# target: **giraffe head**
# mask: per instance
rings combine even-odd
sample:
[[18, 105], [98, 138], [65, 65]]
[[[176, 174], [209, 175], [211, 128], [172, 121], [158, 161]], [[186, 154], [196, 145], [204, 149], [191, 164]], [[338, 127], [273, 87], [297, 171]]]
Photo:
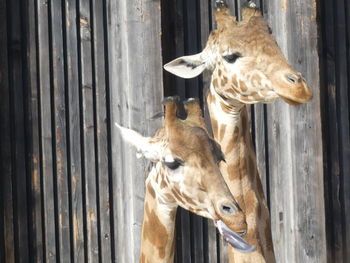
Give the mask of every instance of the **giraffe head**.
[[205, 48], [201, 53], [195, 55], [180, 57], [165, 65], [164, 67], [167, 71], [184, 78], [191, 78], [200, 74], [203, 70], [208, 69], [213, 70], [212, 81], [212, 86], [218, 94], [228, 101], [238, 101], [245, 104], [250, 104], [258, 102], [270, 102], [277, 98], [281, 98], [290, 104], [296, 105], [308, 102], [312, 97], [312, 93], [301, 74], [291, 67], [287, 61], [271, 33], [267, 23], [262, 17], [258, 10], [251, 8], [244, 8], [242, 12], [242, 22], [237, 22], [235, 17], [230, 15], [228, 8], [224, 7], [219, 9], [215, 14], [217, 29], [211, 32]]
[[244, 214], [230, 192], [219, 170], [218, 163], [224, 160], [219, 144], [208, 134], [199, 104], [196, 100], [189, 100], [184, 105], [187, 116], [185, 120], [178, 118], [179, 106], [175, 98], [165, 100], [165, 115], [163, 127], [158, 131], [154, 137], [145, 137], [134, 131], [117, 125], [121, 132], [123, 139], [134, 145], [141, 154], [155, 163], [156, 174], [148, 178], [152, 187], [153, 196], [164, 205], [173, 207], [180, 206], [198, 215], [214, 220], [217, 226], [224, 237], [232, 246], [245, 253], [255, 249], [245, 242], [240, 236], [246, 231], [247, 227]]

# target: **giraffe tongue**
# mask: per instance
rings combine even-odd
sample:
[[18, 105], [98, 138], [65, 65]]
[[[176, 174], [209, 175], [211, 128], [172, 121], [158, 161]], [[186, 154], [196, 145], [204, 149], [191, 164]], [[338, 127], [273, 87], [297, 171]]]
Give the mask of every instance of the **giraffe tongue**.
[[232, 247], [241, 252], [245, 253], [252, 252], [256, 250], [256, 247], [254, 246], [249, 245], [242, 237], [227, 227], [227, 226], [222, 220], [218, 220], [217, 222], [216, 220], [216, 225], [220, 233], [223, 237]]

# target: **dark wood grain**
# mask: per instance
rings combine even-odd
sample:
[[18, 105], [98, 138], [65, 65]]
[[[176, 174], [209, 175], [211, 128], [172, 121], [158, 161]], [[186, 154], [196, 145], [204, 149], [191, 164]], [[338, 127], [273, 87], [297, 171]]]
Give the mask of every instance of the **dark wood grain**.
[[12, 165], [11, 157], [12, 155], [11, 126], [10, 95], [9, 76], [8, 67], [9, 69], [8, 60], [8, 39], [7, 37], [9, 28], [8, 23], [8, 6], [6, 1], [0, 1], [0, 17], [2, 22], [0, 26], [1, 37], [0, 40], [0, 88], [1, 94], [0, 98], [0, 116], [1, 114], [0, 131], [0, 161], [2, 174], [1, 177], [1, 199], [2, 207], [1, 220], [3, 224], [1, 234], [1, 250], [3, 253], [1, 257], [4, 261], [15, 262], [15, 252], [13, 216], [13, 198], [12, 189], [13, 185], [12, 178]]
[[39, 100], [39, 96], [37, 52], [37, 43], [36, 39], [37, 33], [37, 15], [35, 3], [34, 1], [29, 1], [27, 8], [24, 12], [23, 17], [28, 23], [25, 27], [27, 42], [26, 52], [27, 56], [26, 75], [26, 80], [28, 83], [28, 90], [26, 96], [27, 97], [28, 109], [26, 121], [26, 125], [28, 128], [27, 134], [28, 160], [30, 175], [29, 187], [31, 195], [30, 201], [30, 212], [29, 225], [30, 229], [29, 244], [29, 257], [35, 262], [41, 263], [44, 262], [44, 252], [42, 212], [42, 187], [40, 149], [40, 123]]
[[44, 231], [45, 252], [45, 262], [56, 262], [58, 258], [56, 248], [56, 231], [55, 226], [57, 222], [57, 218], [55, 217], [54, 186], [53, 169], [54, 165], [53, 158], [53, 149], [52, 145], [53, 137], [53, 128], [52, 124], [53, 120], [52, 104], [52, 91], [50, 70], [51, 66], [50, 56], [49, 17], [48, 3], [44, 0], [37, 1], [38, 25], [38, 57], [39, 67], [40, 105], [40, 134], [41, 140], [40, 144], [41, 150], [41, 162], [43, 193], [43, 217], [44, 223], [43, 227]]
[[12, 146], [12, 159], [13, 169], [12, 173], [14, 209], [14, 232], [16, 259], [19, 262], [25, 262], [29, 256], [28, 237], [28, 226], [27, 222], [28, 216], [27, 190], [26, 157], [26, 152], [25, 133], [26, 129], [24, 121], [24, 113], [25, 109], [24, 100], [24, 91], [23, 87], [24, 79], [23, 75], [24, 53], [25, 48], [23, 39], [21, 5], [20, 1], [12, 1], [7, 3], [9, 4], [9, 22], [10, 24], [8, 37], [8, 46], [9, 66], [10, 105], [10, 111], [12, 115], [11, 124], [11, 130], [13, 143]]
[[84, 205], [84, 226], [86, 233], [86, 249], [85, 247], [86, 260], [90, 262], [98, 262], [100, 255], [98, 240], [98, 224], [97, 220], [98, 216], [97, 205], [96, 165], [95, 130], [96, 123], [95, 120], [95, 98], [94, 93], [95, 87], [93, 81], [92, 39], [92, 24], [90, 0], [83, 0], [79, 2], [79, 20], [80, 38], [80, 59], [81, 81], [80, 85], [81, 107], [81, 123], [83, 162], [83, 196], [85, 202]]
[[349, 31], [347, 21], [349, 21], [349, 3], [346, 1], [341, 1], [334, 1], [335, 33], [335, 58], [337, 62], [335, 71], [337, 90], [337, 98], [338, 110], [337, 114], [339, 126], [340, 160], [340, 187], [339, 191], [341, 206], [341, 219], [343, 226], [342, 236], [343, 240], [343, 246], [342, 257], [344, 262], [350, 261], [350, 253], [349, 249], [350, 245], [350, 196], [349, 192], [350, 186], [350, 179], [348, 175], [350, 170], [350, 117], [349, 104], [350, 100], [349, 87], [350, 82], [349, 77], [350, 58], [349, 49]]
[[328, 255], [328, 260], [341, 263], [344, 262], [342, 257], [343, 251], [343, 240], [342, 236], [334, 233], [343, 233], [343, 228], [341, 220], [341, 211], [342, 209], [338, 193], [340, 184], [340, 175], [339, 136], [339, 126], [337, 117], [338, 105], [337, 100], [336, 79], [335, 74], [336, 70], [335, 45], [334, 3], [328, 2], [323, 3], [324, 31], [323, 37], [324, 41], [324, 51], [326, 55], [324, 63], [325, 69], [325, 75], [324, 79], [325, 83], [325, 90], [324, 103], [326, 108], [324, 116], [326, 128], [323, 129], [325, 133], [327, 152], [326, 156], [328, 159], [325, 180], [327, 193], [326, 198], [326, 223], [328, 238], [327, 237]]
[[94, 70], [95, 102], [96, 131], [95, 138], [97, 146], [96, 152], [98, 165], [97, 172], [97, 178], [96, 182], [98, 186], [98, 205], [99, 239], [99, 243], [101, 254], [101, 262], [112, 262], [112, 257], [111, 246], [110, 213], [109, 170], [109, 154], [110, 154], [108, 145], [107, 114], [107, 101], [106, 70], [105, 66], [107, 57], [105, 51], [104, 24], [103, 1], [94, 0], [92, 3], [93, 46]]
[[55, 163], [54, 168], [56, 169], [55, 174], [55, 201], [57, 204], [57, 220], [56, 224], [58, 238], [59, 254], [59, 259], [64, 262], [68, 262], [71, 258], [71, 251], [70, 232], [71, 228], [69, 200], [68, 183], [67, 156], [66, 114], [66, 100], [65, 96], [66, 92], [66, 88], [64, 67], [65, 59], [64, 54], [63, 31], [63, 15], [61, 1], [53, 1], [50, 6], [51, 22], [51, 37], [52, 59], [51, 63], [52, 71], [53, 98], [54, 124], [53, 134], [54, 138], [54, 156]]
[[72, 262], [85, 262], [85, 247], [83, 209], [82, 173], [81, 137], [80, 126], [81, 121], [80, 108], [81, 102], [79, 96], [80, 87], [79, 82], [79, 74], [78, 34], [77, 29], [79, 22], [79, 16], [75, 0], [70, 2], [65, 2], [65, 32], [66, 59], [65, 63], [66, 67], [66, 83], [67, 119], [67, 136], [69, 149], [67, 153], [68, 157], [68, 167], [70, 182], [69, 181], [70, 195], [71, 217], [72, 226], [71, 235], [71, 248], [73, 252]]

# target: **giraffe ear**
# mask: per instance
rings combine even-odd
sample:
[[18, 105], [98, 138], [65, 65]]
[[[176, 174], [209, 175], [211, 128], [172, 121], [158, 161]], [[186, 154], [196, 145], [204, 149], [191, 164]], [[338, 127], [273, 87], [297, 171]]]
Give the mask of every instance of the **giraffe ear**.
[[206, 68], [206, 64], [204, 59], [202, 57], [202, 53], [200, 53], [195, 55], [187, 56], [180, 57], [164, 65], [164, 69], [171, 73], [175, 75], [186, 79], [193, 78], [197, 76], [203, 72]]
[[137, 132], [131, 129], [125, 128], [121, 126], [117, 123], [115, 123], [116, 126], [120, 132], [122, 139], [128, 143], [136, 147], [138, 154], [137, 152], [137, 157], [139, 158], [143, 156], [148, 159], [154, 162], [160, 161], [161, 157], [162, 148], [160, 143], [159, 142], [155, 142], [151, 137], [145, 137], [140, 134]]

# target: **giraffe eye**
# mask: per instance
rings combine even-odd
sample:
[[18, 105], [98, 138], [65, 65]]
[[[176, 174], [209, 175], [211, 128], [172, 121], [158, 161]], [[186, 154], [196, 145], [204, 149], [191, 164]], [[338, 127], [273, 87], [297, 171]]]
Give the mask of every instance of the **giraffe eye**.
[[235, 63], [238, 58], [242, 57], [242, 55], [238, 52], [231, 54], [223, 56], [223, 57], [225, 60], [227, 62], [231, 64]]
[[183, 165], [183, 162], [177, 159], [174, 159], [176, 160], [170, 162], [164, 161], [164, 163], [169, 169], [174, 170], [178, 168], [179, 166]]

